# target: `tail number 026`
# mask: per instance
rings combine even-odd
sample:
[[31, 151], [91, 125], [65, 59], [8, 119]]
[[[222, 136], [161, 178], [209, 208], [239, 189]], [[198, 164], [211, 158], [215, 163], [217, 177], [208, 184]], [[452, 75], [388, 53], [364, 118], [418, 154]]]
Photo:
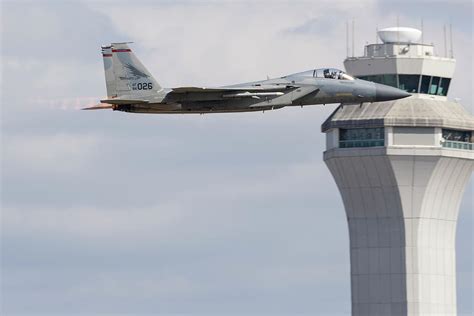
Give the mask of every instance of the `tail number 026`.
[[151, 82], [147, 83], [137, 83], [136, 85], [136, 89], [139, 90], [150, 90], [154, 87], [153, 86]]

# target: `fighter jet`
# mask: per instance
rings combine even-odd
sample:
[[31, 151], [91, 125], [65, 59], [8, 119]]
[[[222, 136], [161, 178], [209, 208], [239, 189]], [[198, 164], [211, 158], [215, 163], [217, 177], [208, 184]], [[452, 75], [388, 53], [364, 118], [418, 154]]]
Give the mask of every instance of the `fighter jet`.
[[329, 68], [309, 70], [277, 78], [226, 86], [214, 87], [192, 87], [163, 88], [137, 58], [126, 43], [113, 43], [102, 47], [107, 93], [107, 99], [103, 99], [100, 104], [92, 107], [85, 108], [85, 110], [107, 109], [136, 113], [216, 113], [262, 111], [277, 109], [287, 106], [302, 106], [319, 104], [340, 103], [344, 104], [392, 100], [408, 97], [409, 93], [392, 87], [354, 78], [340, 70]]

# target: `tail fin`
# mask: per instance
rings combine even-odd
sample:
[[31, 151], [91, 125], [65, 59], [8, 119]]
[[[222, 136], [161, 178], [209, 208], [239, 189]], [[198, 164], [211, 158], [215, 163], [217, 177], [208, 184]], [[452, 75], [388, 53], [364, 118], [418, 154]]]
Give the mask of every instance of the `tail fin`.
[[146, 68], [142, 64], [131, 50], [126, 43], [113, 43], [108, 46], [102, 46], [102, 53], [104, 61], [104, 66], [108, 98], [113, 98], [125, 95], [132, 96], [143, 96], [148, 95], [154, 92], [162, 90], [162, 88]]
[[106, 83], [107, 95], [108, 98], [113, 98], [117, 97], [117, 93], [115, 85], [115, 77], [113, 68], [112, 57], [112, 46], [102, 46], [102, 52], [104, 67]]

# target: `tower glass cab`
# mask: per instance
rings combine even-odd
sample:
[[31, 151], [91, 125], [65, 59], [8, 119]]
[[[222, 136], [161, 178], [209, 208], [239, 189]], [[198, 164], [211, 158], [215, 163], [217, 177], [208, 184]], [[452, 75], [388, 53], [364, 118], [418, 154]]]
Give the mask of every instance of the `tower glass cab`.
[[377, 32], [383, 44], [370, 44], [365, 46], [363, 57], [349, 57], [343, 62], [348, 73], [360, 79], [376, 82], [399, 88], [408, 92], [435, 99], [445, 100], [448, 93], [456, 62], [454, 58], [436, 56], [434, 52], [434, 45], [423, 44], [418, 42], [421, 36], [421, 31], [410, 28], [389, 28]]

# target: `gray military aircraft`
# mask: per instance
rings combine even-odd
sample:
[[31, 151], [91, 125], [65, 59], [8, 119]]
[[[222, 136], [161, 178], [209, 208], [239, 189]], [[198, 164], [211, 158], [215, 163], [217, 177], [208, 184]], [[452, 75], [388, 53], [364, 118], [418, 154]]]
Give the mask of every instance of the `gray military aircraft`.
[[181, 87], [169, 89], [161, 87], [155, 79], [137, 58], [126, 43], [114, 43], [102, 47], [107, 93], [108, 98], [103, 100], [96, 106], [85, 108], [85, 110], [106, 109], [137, 113], [213, 113], [263, 111], [281, 108], [287, 106], [300, 106], [333, 103], [356, 103], [382, 101], [404, 98], [411, 95], [406, 92], [392, 87], [354, 78], [340, 70], [328, 68], [310, 70], [285, 76], [278, 78], [220, 87], [209, 88], [205, 87]]

